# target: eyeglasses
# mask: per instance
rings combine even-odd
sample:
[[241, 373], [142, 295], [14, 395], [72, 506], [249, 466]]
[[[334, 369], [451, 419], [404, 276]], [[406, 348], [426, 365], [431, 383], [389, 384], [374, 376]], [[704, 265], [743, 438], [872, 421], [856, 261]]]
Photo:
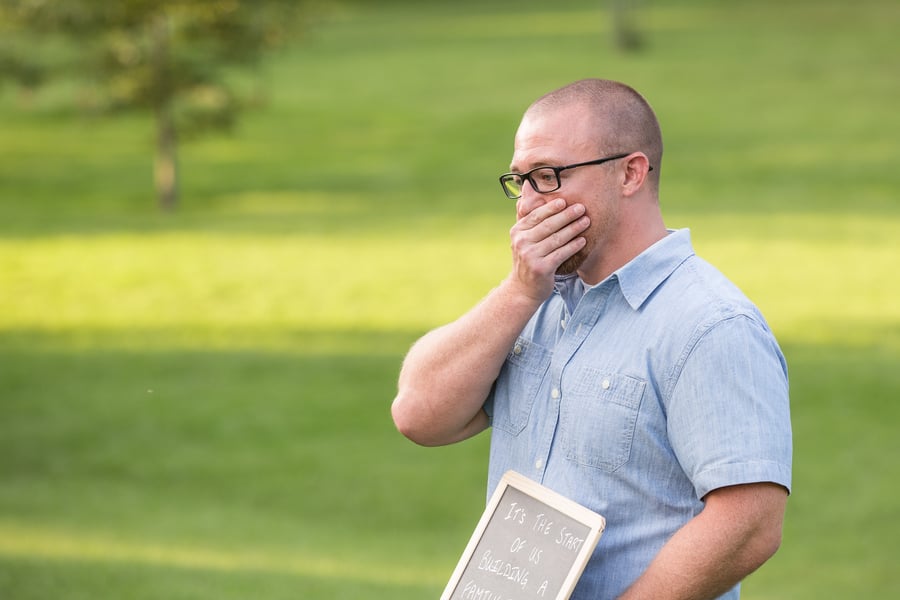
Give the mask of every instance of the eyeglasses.
[[[525, 173], [507, 173], [500, 176], [499, 180], [504, 192], [509, 199], [517, 199], [521, 197], [524, 182], [528, 181], [533, 189], [540, 193], [549, 193], [557, 190], [561, 187], [560, 172], [582, 166], [597, 165], [629, 156], [629, 152], [585, 162], [556, 167], [546, 166], [533, 169]], [[652, 165], [648, 170], [653, 170]]]

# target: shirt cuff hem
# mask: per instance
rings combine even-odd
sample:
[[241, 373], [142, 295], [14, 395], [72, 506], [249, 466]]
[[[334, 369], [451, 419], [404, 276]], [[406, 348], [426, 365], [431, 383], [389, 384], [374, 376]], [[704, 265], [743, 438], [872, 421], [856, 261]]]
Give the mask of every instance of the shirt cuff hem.
[[774, 483], [785, 487], [790, 495], [791, 489], [791, 467], [774, 461], [758, 461], [745, 463], [733, 463], [713, 466], [700, 472], [694, 479], [694, 485], [697, 497], [702, 499], [708, 493], [718, 488], [736, 485], [767, 482]]

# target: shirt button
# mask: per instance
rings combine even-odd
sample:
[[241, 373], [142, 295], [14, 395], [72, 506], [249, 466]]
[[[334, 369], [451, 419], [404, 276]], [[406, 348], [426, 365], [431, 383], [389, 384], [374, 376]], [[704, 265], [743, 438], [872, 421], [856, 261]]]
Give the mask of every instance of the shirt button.
[[605, 390], [609, 389], [610, 385], [610, 381], [608, 379], [604, 379], [601, 385], [604, 390]]
[[566, 330], [566, 320], [564, 319], [561, 320], [561, 325], [562, 329]]
[[551, 392], [551, 397], [554, 399], [558, 399], [560, 396], [560, 392], [558, 388], [553, 388]]
[[522, 345], [517, 343], [514, 347], [513, 351], [515, 355], [520, 355], [522, 352]]
[[542, 468], [543, 464], [542, 458], [541, 460], [540, 458], [535, 461], [535, 468], [539, 470]]

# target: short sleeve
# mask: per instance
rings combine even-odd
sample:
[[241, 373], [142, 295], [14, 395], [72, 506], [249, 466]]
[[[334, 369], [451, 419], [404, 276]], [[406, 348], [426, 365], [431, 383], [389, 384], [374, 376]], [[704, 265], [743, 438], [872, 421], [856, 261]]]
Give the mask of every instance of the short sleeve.
[[761, 482], [773, 482], [791, 490], [792, 435], [791, 431], [787, 369], [783, 355], [767, 326], [751, 315], [740, 314], [726, 318], [699, 330], [684, 353], [681, 368], [676, 374], [668, 404], [667, 428], [672, 446], [683, 469], [691, 481], [699, 499], [718, 487]]

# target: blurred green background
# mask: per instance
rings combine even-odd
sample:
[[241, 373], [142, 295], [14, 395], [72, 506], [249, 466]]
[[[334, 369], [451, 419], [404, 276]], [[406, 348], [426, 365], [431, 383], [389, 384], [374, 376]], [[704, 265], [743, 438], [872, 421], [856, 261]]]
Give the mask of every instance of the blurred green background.
[[536, 96], [578, 78], [599, 76], [626, 81], [644, 93], [659, 114], [666, 142], [661, 202], [669, 227], [691, 227], [696, 249], [738, 283], [766, 314], [790, 362], [795, 443], [794, 485], [781, 551], [744, 585], [744, 599], [898, 597], [900, 357], [900, 110], [900, 5], [895, 0], [755, 2], [642, 1], [636, 22], [644, 43], [640, 52], [619, 52], [612, 45], [608, 3], [566, 0], [553, 3], [466, 0], [452, 3], [346, 3], [327, 7], [298, 44], [263, 65], [266, 102], [243, 117], [235, 131], [182, 144], [182, 206], [170, 215], [157, 210], [152, 183], [153, 126], [147, 115], [88, 116], [74, 108], [77, 93], [62, 83], [26, 99], [12, 87], [0, 88], [0, 598], [216, 598], [438, 598], [483, 508], [488, 435], [449, 448], [420, 449], [395, 433], [388, 412], [401, 359], [414, 338], [465, 311], [506, 274], [512, 209], [495, 180], [508, 166], [520, 113]]

